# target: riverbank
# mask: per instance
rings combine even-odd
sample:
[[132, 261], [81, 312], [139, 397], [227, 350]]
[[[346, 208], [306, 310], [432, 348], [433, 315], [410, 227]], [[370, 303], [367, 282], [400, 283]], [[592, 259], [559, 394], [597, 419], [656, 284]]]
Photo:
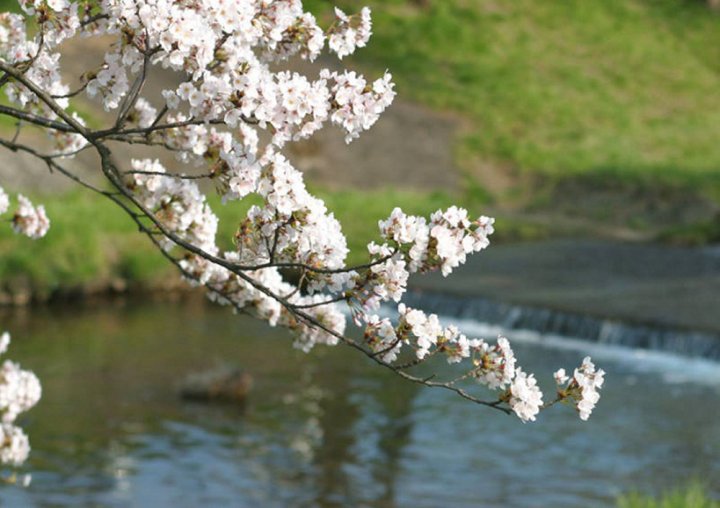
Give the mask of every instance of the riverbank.
[[[519, 328], [550, 334], [635, 347], [664, 350], [691, 356], [719, 359], [720, 316], [717, 312], [717, 297], [720, 293], [720, 247], [691, 248], [590, 239], [557, 239], [494, 244], [487, 250], [471, 257], [465, 265], [446, 278], [437, 273], [410, 278], [410, 293], [406, 299], [409, 304], [456, 319], [471, 319], [512, 329]], [[6, 252], [1, 267], [3, 283], [0, 304], [22, 305], [37, 302], [95, 299], [102, 296], [128, 294], [135, 296], [180, 298], [189, 295], [199, 295], [182, 282], [174, 269], [137, 234], [120, 221], [116, 232], [106, 221], [113, 244], [103, 244], [105, 248], [120, 248], [113, 256], [90, 250], [84, 257], [79, 247], [68, 257], [68, 247], [81, 246], [74, 228], [61, 227], [51, 245], [32, 251], [20, 249]], [[94, 238], [87, 244], [96, 246], [103, 243]], [[350, 202], [344, 212], [351, 212], [356, 207]], [[366, 227], [368, 216], [356, 223]], [[0, 249], [8, 246], [0, 236]], [[222, 237], [230, 238], [231, 232], [223, 232]]]

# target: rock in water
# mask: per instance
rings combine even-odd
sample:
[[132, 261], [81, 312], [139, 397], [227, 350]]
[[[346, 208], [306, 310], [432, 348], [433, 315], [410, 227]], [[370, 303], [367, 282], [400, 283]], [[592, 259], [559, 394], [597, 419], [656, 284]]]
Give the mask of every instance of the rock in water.
[[209, 370], [188, 375], [180, 385], [180, 394], [183, 399], [209, 402], [216, 401], [241, 403], [245, 401], [252, 387], [252, 376], [244, 370], [234, 366], [223, 365]]

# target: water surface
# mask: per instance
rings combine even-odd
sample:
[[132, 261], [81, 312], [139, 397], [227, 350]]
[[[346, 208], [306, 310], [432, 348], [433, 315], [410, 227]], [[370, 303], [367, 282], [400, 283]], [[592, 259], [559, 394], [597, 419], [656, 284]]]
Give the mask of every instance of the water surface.
[[[33, 452], [26, 469], [34, 475], [30, 489], [4, 487], [0, 492], [2, 506], [345, 507], [567, 507], [612, 506], [618, 493], [631, 489], [654, 492], [698, 478], [707, 481], [713, 495], [720, 497], [720, 364], [677, 361], [671, 357], [606, 350], [590, 344], [551, 340], [549, 346], [516, 331], [516, 351], [521, 363], [536, 373], [551, 394], [551, 372], [558, 367], [573, 368], [590, 348], [608, 374], [601, 404], [591, 420], [584, 424], [565, 406], [542, 414], [535, 424], [522, 424], [519, 420], [473, 405], [440, 390], [423, 389], [398, 379], [343, 347], [318, 349], [309, 355], [292, 350], [288, 336], [257, 321], [197, 302], [173, 303], [117, 302], [111, 305], [55, 307], [2, 313], [0, 323], [14, 335], [11, 357], [37, 372], [44, 384], [44, 400], [22, 420], [31, 437]], [[177, 383], [186, 373], [209, 368], [217, 362], [230, 362], [244, 367], [253, 374], [256, 386], [244, 407], [187, 403], [177, 397]], [[465, 322], [466, 327], [492, 334], [478, 323]]]

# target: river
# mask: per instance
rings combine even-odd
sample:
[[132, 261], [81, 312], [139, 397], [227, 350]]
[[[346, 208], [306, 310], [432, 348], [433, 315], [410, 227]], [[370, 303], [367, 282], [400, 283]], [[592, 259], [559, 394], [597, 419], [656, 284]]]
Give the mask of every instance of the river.
[[[518, 331], [507, 332], [522, 365], [535, 372], [547, 394], [552, 392], [552, 370], [576, 366], [589, 349], [608, 376], [599, 406], [589, 422], [581, 422], [570, 408], [558, 407], [544, 413], [532, 424], [479, 407], [441, 390], [419, 388], [392, 376], [345, 347], [319, 348], [308, 355], [293, 350], [285, 333], [217, 307], [197, 302], [119, 301], [2, 311], [2, 327], [14, 335], [9, 356], [38, 373], [45, 389], [42, 402], [22, 419], [34, 449], [25, 470], [34, 476], [29, 489], [7, 486], [0, 490], [1, 506], [282, 507], [561, 507], [614, 506], [617, 495], [632, 489], [653, 493], [698, 479], [705, 481], [713, 496], [720, 496], [720, 363], [600, 345]], [[205, 369], [222, 362], [238, 364], [253, 374], [255, 386], [245, 406], [191, 404], [178, 398], [177, 384], [187, 373]], [[493, 335], [499, 330], [466, 320], [462, 324], [469, 332]]]

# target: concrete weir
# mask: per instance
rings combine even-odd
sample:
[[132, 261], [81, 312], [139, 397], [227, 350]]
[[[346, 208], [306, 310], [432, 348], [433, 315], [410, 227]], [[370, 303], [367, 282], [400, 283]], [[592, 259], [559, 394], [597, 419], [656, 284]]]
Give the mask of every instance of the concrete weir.
[[592, 241], [563, 241], [497, 246], [472, 257], [467, 264], [443, 281], [438, 274], [417, 277], [405, 299], [407, 303], [445, 316], [485, 322], [511, 329], [527, 329], [546, 334], [567, 336], [595, 342], [666, 351], [689, 356], [720, 360], [720, 248], [685, 248]]
[[504, 303], [477, 297], [468, 297], [460, 298], [438, 293], [413, 291], [409, 293], [404, 300], [408, 305], [451, 318], [468, 319], [499, 326], [511, 330], [515, 329], [530, 330], [545, 334], [557, 335], [606, 344], [619, 345], [635, 348], [656, 350], [720, 361], [720, 334], [662, 327], [651, 324], [631, 323], [544, 308], [538, 308]]

